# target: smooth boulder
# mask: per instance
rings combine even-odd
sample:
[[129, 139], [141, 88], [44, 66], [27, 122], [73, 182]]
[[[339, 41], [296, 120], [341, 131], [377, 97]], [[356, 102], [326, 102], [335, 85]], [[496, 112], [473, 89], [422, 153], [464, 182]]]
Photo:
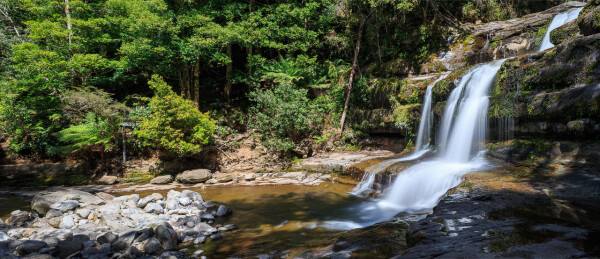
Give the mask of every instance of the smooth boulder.
[[55, 249], [55, 256], [61, 258], [65, 258], [70, 256], [84, 249], [84, 243], [90, 240], [88, 236], [82, 235], [75, 235], [68, 238], [58, 243]]
[[82, 202], [88, 204], [98, 204], [104, 201], [96, 196], [92, 194], [86, 192], [73, 190], [67, 191], [60, 191], [42, 195], [37, 195], [32, 199], [31, 208], [32, 210], [42, 216], [46, 215], [47, 212], [51, 209], [51, 205], [55, 203], [60, 202], [67, 200], [76, 200], [81, 203]]
[[25, 255], [39, 251], [47, 246], [47, 243], [43, 241], [37, 240], [26, 240], [20, 244], [16, 247], [16, 250], [17, 254], [22, 255], [20, 256]]
[[143, 244], [143, 252], [149, 255], [153, 255], [156, 256], [161, 255], [164, 251], [164, 249], [160, 241], [156, 238], [152, 238], [148, 240]]
[[228, 216], [232, 214], [232, 209], [224, 205], [220, 205], [216, 213], [216, 216], [221, 217]]
[[153, 184], [168, 184], [173, 182], [173, 176], [169, 175], [161, 175], [163, 176], [158, 176], [151, 180], [150, 183]]
[[178, 245], [178, 238], [177, 233], [169, 223], [165, 222], [162, 223], [154, 228], [154, 232], [157, 238], [161, 243], [164, 250], [173, 250], [177, 249]]
[[190, 170], [184, 171], [184, 172], [177, 175], [176, 180], [181, 183], [190, 184], [201, 183], [211, 179], [212, 175], [210, 170], [206, 169], [197, 169], [195, 170]]
[[117, 183], [118, 179], [118, 177], [114, 176], [110, 176], [104, 175], [106, 176], [101, 177], [98, 181], [99, 184], [108, 185], [112, 185]]

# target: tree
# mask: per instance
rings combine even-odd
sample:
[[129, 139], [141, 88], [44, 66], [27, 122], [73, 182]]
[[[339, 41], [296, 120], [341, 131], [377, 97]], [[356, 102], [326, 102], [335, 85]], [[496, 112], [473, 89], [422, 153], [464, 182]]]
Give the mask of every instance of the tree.
[[189, 156], [199, 154], [202, 150], [203, 146], [209, 144], [214, 133], [215, 126], [215, 122], [210, 118], [208, 113], [202, 113], [196, 109], [192, 101], [184, 99], [171, 90], [171, 87], [165, 83], [161, 76], [153, 75], [149, 83], [150, 88], [154, 91], [154, 95], [150, 101], [149, 105], [151, 110], [151, 114], [140, 122], [137, 130], [133, 131], [139, 138], [145, 141], [151, 146], [165, 150], [180, 156]]

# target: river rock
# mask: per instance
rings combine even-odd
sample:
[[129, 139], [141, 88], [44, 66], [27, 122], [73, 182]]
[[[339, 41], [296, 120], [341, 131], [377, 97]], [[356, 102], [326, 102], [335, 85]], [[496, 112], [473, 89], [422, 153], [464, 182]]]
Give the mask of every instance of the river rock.
[[96, 197], [97, 196], [103, 200], [107, 201], [111, 201], [116, 197], [112, 195], [104, 192], [98, 192], [100, 193], [96, 193]]
[[98, 180], [99, 185], [100, 184], [108, 185], [112, 185], [118, 182], [118, 177], [114, 176], [108, 176], [106, 175], [102, 177]]
[[164, 249], [160, 241], [156, 238], [151, 238], [143, 243], [143, 250], [145, 254], [157, 256], [162, 254], [164, 251]]
[[204, 235], [200, 234], [194, 239], [193, 243], [196, 244], [200, 244], [205, 242], [206, 238]]
[[59, 226], [60, 228], [65, 229], [69, 229], [73, 228], [75, 224], [74, 219], [70, 216], [66, 216], [64, 217], [63, 217], [61, 222]]
[[179, 203], [183, 206], [187, 206], [191, 204], [192, 202], [192, 200], [188, 197], [182, 197], [178, 199]]
[[216, 213], [216, 216], [220, 217], [227, 216], [231, 214], [232, 214], [232, 209], [224, 205], [220, 205]]
[[60, 228], [61, 223], [62, 221], [62, 217], [53, 217], [48, 220], [48, 224], [53, 227], [56, 228]]
[[116, 242], [118, 240], [119, 236], [111, 232], [107, 232], [97, 237], [97, 241], [101, 244], [112, 244]]
[[144, 208], [147, 204], [151, 202], [155, 202], [163, 199], [163, 196], [159, 193], [154, 193], [141, 199], [137, 202], [137, 206], [141, 208]]
[[48, 194], [42, 195], [36, 195], [32, 200], [31, 209], [40, 215], [44, 216], [51, 209], [50, 206], [57, 202], [68, 200], [76, 200], [83, 203], [95, 205], [95, 204], [99, 204], [103, 201], [98, 197], [89, 193], [80, 191], [72, 190], [67, 191], [63, 191], [53, 192]]
[[154, 232], [152, 228], [145, 228], [145, 229], [138, 231], [138, 235], [134, 241], [135, 242], [143, 242], [153, 237], [154, 236]]
[[137, 233], [137, 231], [129, 231], [119, 236], [118, 240], [111, 245], [112, 252], [113, 251], [121, 251], [125, 250], [132, 245]]
[[10, 217], [6, 222], [7, 225], [15, 227], [22, 227], [26, 225], [31, 219], [29, 213], [25, 211], [21, 211], [17, 210], [12, 212]]
[[224, 183], [229, 182], [233, 180], [232, 176], [230, 174], [220, 173], [219, 174], [215, 174], [214, 173], [213, 178], [217, 180], [218, 183]]
[[190, 170], [184, 171], [184, 172], [177, 175], [176, 180], [181, 183], [192, 184], [205, 182], [206, 181], [212, 177], [210, 170], [206, 169], [197, 169], [195, 170]]
[[214, 184], [218, 183], [218, 180], [213, 178], [214, 179], [210, 179], [205, 182], [207, 184]]
[[148, 203], [144, 208], [144, 210], [146, 213], [150, 213], [161, 214], [163, 211], [163, 207], [157, 203], [153, 202], [152, 203]]
[[67, 200], [59, 203], [55, 203], [51, 205], [51, 208], [54, 209], [58, 210], [64, 213], [75, 209], [79, 206], [79, 202], [75, 200]]
[[87, 209], [80, 209], [76, 211], [77, 215], [78, 215], [82, 218], [84, 218], [84, 219], [88, 217], [91, 212], [91, 210]]
[[247, 181], [252, 181], [256, 179], [256, 174], [254, 173], [248, 173], [250, 174], [245, 174], [244, 176], [244, 180]]
[[216, 233], [211, 235], [210, 236], [209, 238], [214, 241], [219, 240], [223, 238], [221, 234], [220, 233]]
[[169, 223], [165, 222], [162, 223], [154, 228], [154, 232], [157, 238], [161, 243], [163, 248], [166, 250], [173, 250], [177, 249], [177, 245], [178, 239], [176, 231], [173, 228]]
[[76, 235], [71, 237], [70, 237], [58, 243], [55, 249], [55, 255], [60, 258], [65, 258], [84, 249], [84, 242], [89, 241], [89, 237], [84, 235]]
[[10, 239], [10, 237], [4, 232], [0, 231], [0, 242], [5, 241]]
[[139, 249], [134, 246], [130, 246], [126, 251], [124, 254], [129, 256], [133, 258], [138, 258], [144, 255]]
[[150, 183], [153, 184], [168, 184], [173, 182], [173, 180], [174, 180], [172, 175], [161, 175], [163, 176], [158, 176], [151, 180]]
[[22, 256], [25, 255], [39, 251], [47, 246], [47, 243], [43, 241], [37, 240], [25, 240], [25, 241], [16, 247], [16, 253]]
[[183, 190], [182, 193], [183, 196], [191, 198], [194, 202], [196, 202], [200, 203], [204, 202], [204, 200], [201, 194], [193, 191], [187, 190]]
[[56, 218], [54, 217], [59, 217], [63, 215], [63, 213], [58, 210], [52, 209], [50, 209], [47, 213], [45, 217], [49, 219]]

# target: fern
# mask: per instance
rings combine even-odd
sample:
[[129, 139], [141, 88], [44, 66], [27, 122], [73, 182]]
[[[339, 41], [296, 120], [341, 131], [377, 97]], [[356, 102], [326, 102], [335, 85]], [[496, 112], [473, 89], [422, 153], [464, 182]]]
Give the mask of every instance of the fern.
[[118, 121], [99, 117], [90, 112], [87, 115], [83, 123], [78, 125], [74, 125], [58, 132], [58, 138], [61, 142], [70, 143], [69, 145], [60, 147], [55, 150], [61, 153], [66, 153], [88, 149], [94, 151], [99, 151], [104, 152], [115, 148], [115, 136], [118, 131]]

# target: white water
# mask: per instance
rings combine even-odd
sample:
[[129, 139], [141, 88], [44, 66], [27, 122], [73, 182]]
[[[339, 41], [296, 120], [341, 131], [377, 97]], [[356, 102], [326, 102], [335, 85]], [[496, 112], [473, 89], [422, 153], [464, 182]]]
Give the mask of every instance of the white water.
[[382, 203], [386, 206], [392, 206], [402, 210], [420, 210], [434, 207], [442, 196], [451, 188], [459, 184], [463, 174], [485, 167], [485, 160], [480, 156], [486, 138], [488, 101], [488, 92], [500, 67], [504, 60], [499, 60], [493, 62], [477, 66], [471, 69], [461, 80], [459, 87], [455, 88], [449, 97], [450, 105], [445, 111], [440, 131], [445, 134], [445, 141], [440, 144], [444, 151], [438, 154], [436, 158], [416, 164], [399, 174], [392, 187]]
[[440, 81], [446, 78], [451, 72], [446, 72], [440, 76], [440, 77], [427, 87], [422, 109], [417, 138], [415, 149], [416, 152], [429, 148], [430, 142], [430, 137], [433, 125], [432, 97], [432, 89], [435, 84]]
[[579, 14], [584, 8], [575, 8], [566, 12], [558, 14], [554, 17], [546, 32], [541, 45], [537, 51], [544, 51], [555, 46], [550, 41], [550, 35], [551, 31], [577, 18]]
[[414, 160], [419, 158], [431, 150], [429, 149], [423, 149], [425, 150], [416, 151], [406, 156], [398, 158], [386, 160], [380, 163], [371, 166], [366, 169], [364, 174], [361, 180], [350, 193], [354, 195], [364, 195], [369, 193], [373, 191], [373, 187], [375, 180], [376, 175], [386, 169], [390, 166], [398, 162], [409, 161]]
[[430, 133], [432, 130], [433, 123], [432, 100], [432, 89], [435, 84], [441, 80], [445, 79], [451, 72], [447, 72], [442, 74], [441, 74], [439, 78], [429, 85], [428, 85], [424, 99], [423, 104], [415, 149], [415, 151], [406, 156], [399, 158], [387, 160], [369, 167], [366, 170], [361, 180], [357, 185], [350, 193], [354, 195], [363, 195], [372, 191], [376, 175], [377, 174], [386, 169], [393, 164], [398, 162], [414, 160], [419, 158], [430, 151]]
[[390, 219], [400, 212], [419, 212], [433, 208], [448, 190], [459, 184], [463, 175], [470, 172], [484, 169], [487, 163], [483, 156], [487, 130], [488, 93], [496, 75], [504, 60], [498, 60], [472, 68], [461, 79], [458, 85], [450, 94], [443, 117], [440, 133], [444, 140], [439, 145], [444, 151], [438, 153], [437, 157], [417, 163], [400, 173], [389, 190], [381, 201], [365, 205], [360, 205], [361, 211], [360, 221], [328, 221], [322, 226], [339, 229], [348, 229], [367, 226], [373, 223]]

